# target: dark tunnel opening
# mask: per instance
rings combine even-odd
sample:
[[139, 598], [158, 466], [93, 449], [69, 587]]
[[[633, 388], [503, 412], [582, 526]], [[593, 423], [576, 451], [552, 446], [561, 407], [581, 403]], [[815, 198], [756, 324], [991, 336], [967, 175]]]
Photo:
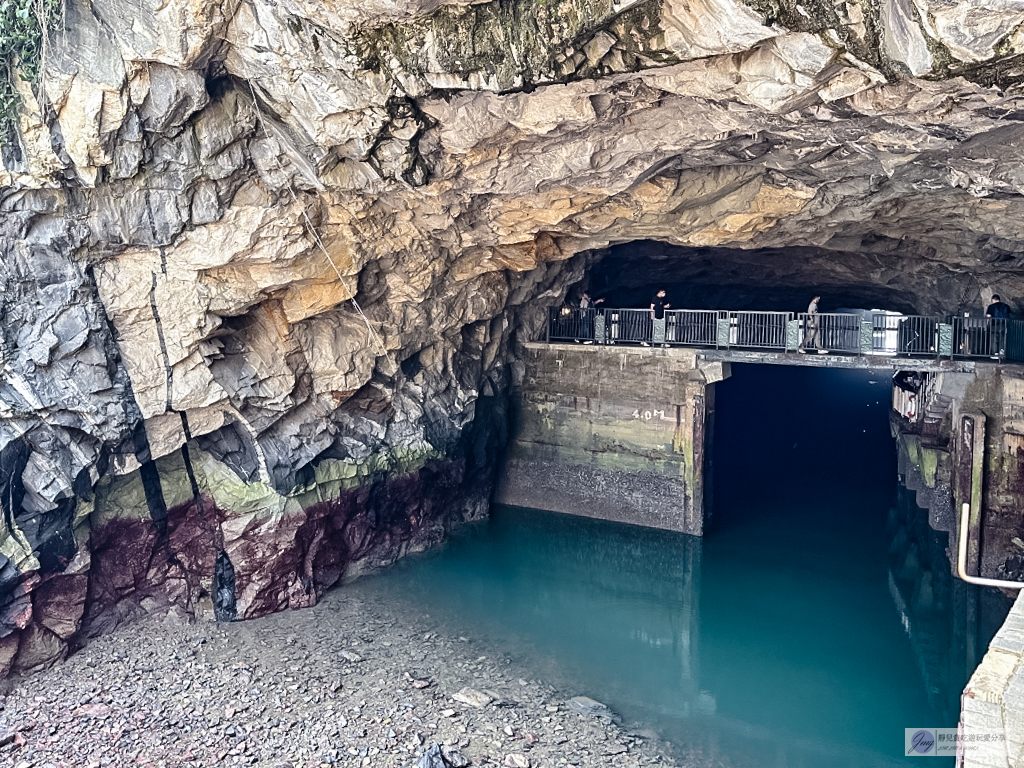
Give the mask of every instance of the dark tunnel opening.
[[888, 370], [841, 370], [770, 365], [738, 365], [731, 365], [731, 376], [716, 384], [713, 459], [714, 510], [711, 524], [719, 526], [740, 522], [733, 517], [752, 505], [815, 506], [814, 499], [823, 496], [836, 499], [858, 511], [836, 516], [843, 521], [855, 518], [857, 530], [884, 524], [885, 513], [895, 493], [897, 474], [895, 445], [889, 422], [892, 376]]
[[[853, 742], [885, 744], [884, 730], [902, 717], [956, 726], [961, 692], [976, 663], [968, 649], [987, 647], [1010, 606], [995, 590], [981, 591], [954, 578], [948, 558], [949, 534], [931, 529], [927, 510], [920, 509], [898, 473], [896, 445], [891, 428], [891, 370], [843, 370], [767, 365], [732, 365], [732, 376], [716, 384], [712, 469], [713, 513], [704, 537], [702, 634], [705, 683], [717, 693], [720, 714], [773, 729], [796, 728], [804, 733], [839, 734]], [[885, 707], [861, 698], [884, 686], [893, 684]], [[755, 637], [756, 656], [734, 653], [745, 637]], [[976, 606], [978, 622], [965, 625], [960, 618], [970, 603]]]
[[957, 272], [924, 259], [912, 260], [867, 250], [834, 251], [808, 247], [786, 247], [751, 249], [682, 247], [651, 240], [641, 240], [612, 246], [593, 262], [583, 281], [570, 291], [570, 303], [586, 288], [593, 298], [604, 298], [606, 307], [647, 307], [658, 288], [665, 288], [673, 308], [783, 311], [804, 312], [812, 296], [821, 294], [821, 311], [834, 311], [841, 308], [886, 310], [906, 314], [982, 314], [992, 292], [998, 292], [1000, 287], [983, 285], [969, 272]]

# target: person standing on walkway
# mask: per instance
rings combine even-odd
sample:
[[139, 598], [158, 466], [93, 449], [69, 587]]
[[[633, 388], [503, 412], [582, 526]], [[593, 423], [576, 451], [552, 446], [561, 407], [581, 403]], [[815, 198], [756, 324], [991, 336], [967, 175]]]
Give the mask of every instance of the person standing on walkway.
[[1002, 356], [1005, 352], [1006, 328], [1010, 313], [1010, 307], [1001, 301], [999, 294], [993, 294], [991, 303], [986, 310], [986, 316], [989, 333], [989, 354], [995, 357]]
[[998, 294], [992, 295], [992, 303], [986, 308], [986, 317], [994, 319], [1008, 319], [1010, 314], [1010, 307], [1002, 301]]
[[579, 301], [580, 316], [579, 320], [582, 337], [585, 339], [584, 343], [589, 344], [593, 343], [594, 339], [595, 321], [594, 323], [596, 305], [602, 303], [604, 298], [593, 300], [587, 291], [584, 291]]
[[650, 306], [651, 316], [655, 319], [663, 319], [665, 310], [671, 308], [666, 297], [666, 290], [660, 289], [652, 300]]
[[667, 300], [665, 289], [659, 289], [650, 304], [650, 319], [646, 324], [646, 330], [643, 343], [646, 345], [648, 340], [652, 340], [653, 336], [654, 320], [663, 320], [665, 317], [665, 310], [671, 308]]
[[803, 353], [809, 348], [813, 347], [817, 350], [819, 354], [823, 354], [827, 351], [821, 348], [820, 337], [820, 332], [818, 312], [818, 306], [821, 296], [815, 295], [812, 299], [807, 310], [807, 317], [805, 318], [804, 339], [799, 351]]

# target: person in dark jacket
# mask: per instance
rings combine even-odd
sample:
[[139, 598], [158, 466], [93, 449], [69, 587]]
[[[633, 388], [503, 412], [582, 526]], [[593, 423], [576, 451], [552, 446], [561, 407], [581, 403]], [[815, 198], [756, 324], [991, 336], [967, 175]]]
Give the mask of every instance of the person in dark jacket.
[[996, 319], [1008, 319], [1010, 314], [1010, 307], [1001, 300], [998, 294], [992, 295], [992, 303], [986, 308], [986, 317]]
[[989, 354], [994, 357], [1002, 357], [1005, 353], [1006, 328], [1010, 313], [1010, 307], [1001, 300], [999, 294], [993, 294], [991, 303], [986, 310], [986, 315], [988, 328]]
[[656, 319], [660, 319], [664, 318], [664, 313], [666, 309], [670, 308], [670, 305], [666, 299], [666, 290], [662, 289], [657, 292], [650, 305], [651, 316]]

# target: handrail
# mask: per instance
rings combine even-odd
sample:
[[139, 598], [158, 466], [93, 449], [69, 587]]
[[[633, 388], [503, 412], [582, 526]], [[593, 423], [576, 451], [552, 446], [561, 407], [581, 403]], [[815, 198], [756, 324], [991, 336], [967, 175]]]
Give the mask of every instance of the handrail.
[[900, 315], [885, 313], [874, 313], [871, 320], [872, 330], [872, 351], [884, 354], [894, 354], [912, 357], [916, 356], [935, 357], [950, 356], [952, 352], [952, 337], [950, 329], [949, 349], [944, 352], [942, 345], [942, 329], [945, 324], [940, 316]]
[[957, 564], [958, 576], [965, 582], [981, 586], [1019, 590], [1024, 588], [1024, 582], [993, 579], [971, 576], [966, 573], [967, 544], [970, 510], [970, 503], [964, 502], [962, 506], [958, 544], [958, 553]]

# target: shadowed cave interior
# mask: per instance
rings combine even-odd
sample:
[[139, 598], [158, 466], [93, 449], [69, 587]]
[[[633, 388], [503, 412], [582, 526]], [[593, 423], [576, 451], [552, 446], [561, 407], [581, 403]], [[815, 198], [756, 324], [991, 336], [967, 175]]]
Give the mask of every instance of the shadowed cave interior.
[[834, 311], [841, 308], [880, 309], [908, 314], [982, 314], [992, 293], [998, 293], [1016, 311], [1015, 287], [1000, 274], [955, 270], [938, 260], [934, 261], [874, 251], [868, 245], [861, 251], [836, 251], [807, 247], [745, 249], [725, 248], [684, 248], [657, 241], [643, 240], [616, 245], [604, 251], [569, 298], [574, 299], [586, 286], [593, 298], [604, 298], [606, 307], [646, 307], [657, 288], [665, 288], [673, 308], [784, 311], [802, 312], [814, 294], [821, 294], [820, 311]]

